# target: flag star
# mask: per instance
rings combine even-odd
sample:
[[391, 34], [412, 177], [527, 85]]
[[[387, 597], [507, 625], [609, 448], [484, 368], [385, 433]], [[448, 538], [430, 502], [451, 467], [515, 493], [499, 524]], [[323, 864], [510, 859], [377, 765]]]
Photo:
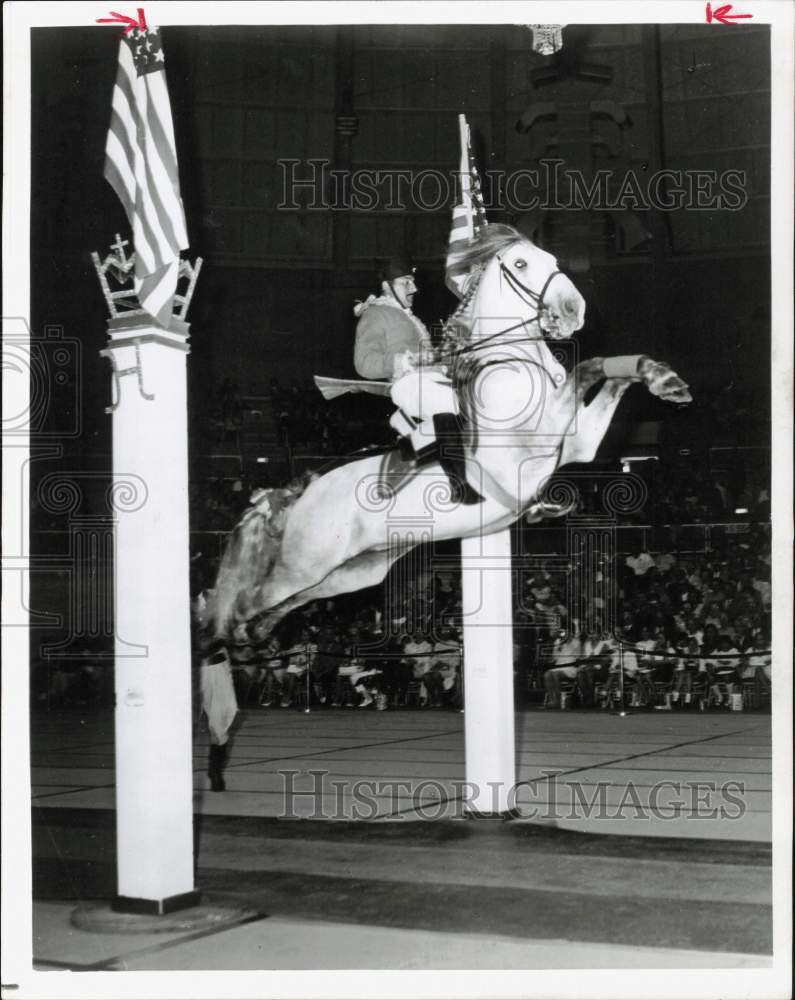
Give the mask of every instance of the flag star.
[[154, 60], [158, 62], [164, 62], [164, 55], [162, 50], [158, 50], [154, 55]]

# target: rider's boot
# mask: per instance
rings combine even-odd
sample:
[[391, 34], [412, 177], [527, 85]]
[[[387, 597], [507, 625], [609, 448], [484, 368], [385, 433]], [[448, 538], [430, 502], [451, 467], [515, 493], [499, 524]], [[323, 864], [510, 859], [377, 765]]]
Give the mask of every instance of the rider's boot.
[[434, 422], [431, 418], [419, 424], [406, 439], [410, 444], [415, 465], [420, 467], [438, 460], [438, 449], [437, 434]]
[[207, 773], [211, 783], [211, 791], [225, 791], [225, 782], [223, 776], [223, 770], [226, 759], [226, 755], [227, 749], [226, 745], [211, 744], [209, 750], [208, 770]]
[[433, 421], [438, 447], [438, 459], [451, 484], [451, 502], [469, 505], [480, 503], [483, 498], [467, 483], [463, 440], [459, 420], [456, 414], [450, 412], [433, 415]]

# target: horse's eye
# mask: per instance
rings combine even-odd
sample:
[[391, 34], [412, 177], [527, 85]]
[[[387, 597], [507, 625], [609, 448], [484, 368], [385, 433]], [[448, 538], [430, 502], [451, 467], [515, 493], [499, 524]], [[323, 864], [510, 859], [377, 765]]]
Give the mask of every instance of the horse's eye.
[[520, 270], [525, 269], [527, 265], [524, 259], [518, 258], [514, 263], [514, 267]]

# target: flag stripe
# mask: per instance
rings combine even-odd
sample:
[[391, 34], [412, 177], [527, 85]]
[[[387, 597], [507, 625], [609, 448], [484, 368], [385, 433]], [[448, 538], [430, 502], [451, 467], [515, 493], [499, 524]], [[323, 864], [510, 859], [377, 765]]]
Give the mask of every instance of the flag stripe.
[[160, 243], [160, 237], [155, 228], [157, 224], [154, 211], [147, 199], [147, 186], [142, 182], [141, 167], [145, 159], [146, 134], [137, 102], [146, 94], [141, 85], [129, 46], [123, 40], [120, 44], [119, 69], [113, 106], [123, 127], [123, 132], [127, 139], [125, 154], [135, 190], [134, 216], [131, 220], [136, 251], [136, 272], [139, 277], [152, 272], [163, 265], [164, 259]]
[[171, 182], [174, 193], [179, 199], [179, 184], [173, 128], [169, 112], [169, 102], [164, 77], [160, 74], [152, 74], [147, 81], [152, 95], [153, 108], [156, 113], [150, 116], [150, 128], [159, 149], [164, 150], [163, 161]]
[[162, 46], [157, 28], [135, 29], [120, 42], [117, 73], [111, 104], [111, 118], [107, 137], [104, 175], [118, 196], [132, 228], [135, 251], [135, 287], [141, 306], [167, 326], [171, 318], [180, 251], [188, 246], [186, 221], [181, 198], [171, 106], [165, 76]]
[[129, 222], [132, 226], [134, 215], [134, 184], [130, 186], [128, 178], [125, 174], [123, 160], [118, 161], [110, 148], [111, 139], [114, 143], [118, 142], [116, 135], [109, 135], [109, 143], [104, 170], [104, 175], [113, 188], [122, 203]]
[[175, 261], [136, 282], [136, 289], [141, 305], [150, 313], [166, 324], [170, 316], [173, 300], [173, 288], [176, 282], [178, 263]]
[[[182, 244], [176, 235], [172, 223], [172, 212], [176, 209], [169, 180], [158, 156], [154, 145], [147, 132], [146, 153], [143, 160], [147, 182], [145, 189], [153, 208], [154, 215], [160, 232], [162, 232], [165, 243], [165, 251], [162, 255], [163, 262], [178, 254]], [[172, 195], [168, 209], [164, 204], [160, 194], [166, 195], [170, 191]]]
[[172, 138], [170, 143], [161, 120], [162, 107], [158, 107], [162, 101], [162, 94], [158, 94], [159, 88], [150, 86], [154, 75], [150, 75], [147, 79], [148, 96], [147, 113], [147, 143], [150, 155], [148, 160], [158, 175], [158, 190], [180, 237], [187, 245], [187, 238], [185, 230], [184, 213], [179, 193], [176, 159]]
[[137, 180], [130, 170], [130, 164], [118, 155], [115, 146], [118, 136], [114, 133], [109, 133], [105, 169], [105, 177], [113, 184], [109, 175], [113, 167], [120, 175], [127, 193], [132, 188], [132, 201], [122, 198], [117, 187], [113, 185], [126, 211], [133, 232], [136, 255], [136, 273], [141, 274], [148, 273], [157, 268], [156, 240], [146, 218], [142, 217], [139, 202], [139, 188]]
[[134, 153], [126, 127], [118, 112], [114, 107], [111, 117], [111, 123], [106, 144], [106, 157], [113, 160], [116, 170], [123, 182], [128, 199], [134, 206], [135, 198], [135, 179], [130, 165], [134, 162]]
[[159, 217], [153, 203], [148, 143], [145, 127], [145, 113], [142, 113], [142, 106], [146, 104], [146, 88], [139, 83], [137, 96], [138, 100], [133, 108], [139, 140], [135, 161], [135, 171], [137, 187], [137, 207], [140, 220], [154, 236], [155, 242], [152, 246], [156, 259], [156, 267], [162, 267], [169, 258], [172, 252], [161, 226]]
[[482, 196], [480, 181], [472, 156], [470, 145], [469, 127], [464, 116], [459, 114], [460, 152], [459, 174], [460, 192], [460, 199], [453, 209], [451, 227], [448, 243], [448, 256], [445, 280], [448, 288], [459, 297], [463, 297], [463, 289], [469, 270], [464, 266], [454, 264], [450, 259], [451, 254], [472, 239], [487, 222]]

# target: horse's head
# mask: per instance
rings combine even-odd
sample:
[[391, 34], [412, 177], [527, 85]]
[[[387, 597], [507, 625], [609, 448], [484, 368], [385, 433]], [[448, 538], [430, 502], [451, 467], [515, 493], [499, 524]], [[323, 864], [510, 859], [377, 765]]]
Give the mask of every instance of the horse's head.
[[524, 238], [498, 253], [488, 269], [500, 285], [501, 299], [510, 314], [519, 304], [529, 316], [519, 313], [525, 322], [536, 322], [544, 335], [553, 339], [562, 339], [570, 337], [583, 326], [585, 315], [585, 301], [568, 277], [559, 271], [556, 258]]
[[468, 314], [471, 335], [476, 341], [485, 335], [496, 338], [502, 331], [516, 339], [523, 335], [537, 338], [539, 333], [551, 339], [566, 339], [583, 326], [586, 303], [571, 281], [559, 271], [555, 257], [536, 246], [513, 228], [502, 224], [490, 224], [483, 229], [475, 241], [457, 255], [457, 267], [470, 267], [478, 276], [472, 278], [478, 284]]

